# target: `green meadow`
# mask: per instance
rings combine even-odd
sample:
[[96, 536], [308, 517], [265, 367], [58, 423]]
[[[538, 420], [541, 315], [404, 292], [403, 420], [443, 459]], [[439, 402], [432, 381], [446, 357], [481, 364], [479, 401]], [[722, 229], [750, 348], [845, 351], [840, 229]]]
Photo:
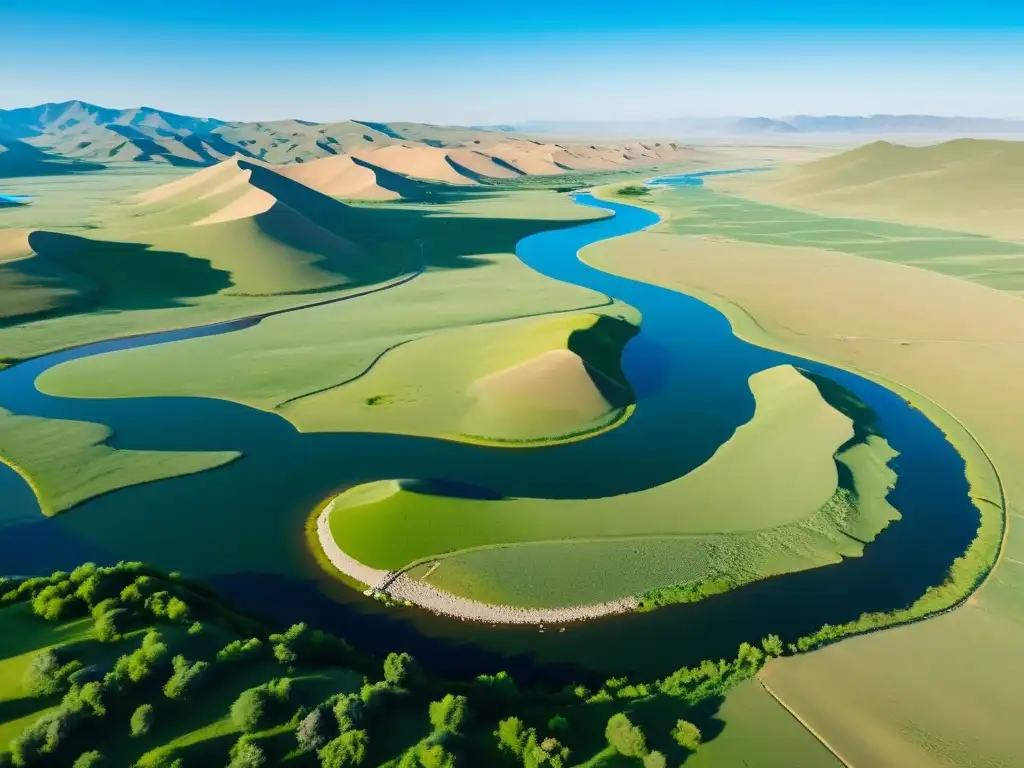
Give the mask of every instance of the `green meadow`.
[[[353, 488], [334, 498], [329, 509], [332, 536], [343, 552], [365, 565], [388, 571], [410, 569], [410, 574], [451, 593], [483, 601], [525, 607], [555, 607], [599, 602], [643, 594], [645, 606], [696, 598], [725, 584], [733, 586], [771, 575], [837, 562], [844, 556], [854, 556], [899, 514], [883, 501], [895, 477], [886, 465], [893, 453], [882, 439], [873, 436], [854, 441], [853, 421], [824, 401], [814, 383], [787, 365], [753, 375], [750, 385], [756, 400], [755, 415], [703, 465], [683, 477], [646, 491], [602, 499], [574, 500], [459, 498], [432, 487], [400, 481], [383, 481]], [[851, 488], [839, 487], [838, 459], [853, 478]], [[486, 518], [487, 526], [469, 523]]]
[[866, 219], [822, 215], [758, 202], [702, 187], [660, 191], [655, 206], [671, 210], [671, 218], [655, 230], [682, 235], [709, 236], [737, 241], [784, 247], [819, 248], [927, 269], [1005, 291], [1024, 291], [1024, 244], [980, 235]]
[[107, 426], [93, 423], [17, 415], [0, 408], [0, 459], [21, 474], [35, 492], [43, 514], [50, 516], [63, 512], [91, 498], [126, 487], [202, 471], [225, 465], [241, 455], [235, 452], [177, 452], [115, 449], [105, 443], [113, 435]]

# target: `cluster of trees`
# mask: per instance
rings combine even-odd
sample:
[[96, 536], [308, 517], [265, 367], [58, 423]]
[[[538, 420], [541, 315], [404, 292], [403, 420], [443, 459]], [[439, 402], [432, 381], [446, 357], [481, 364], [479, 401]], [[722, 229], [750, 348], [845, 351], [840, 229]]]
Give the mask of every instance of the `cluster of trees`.
[[642, 184], [633, 184], [620, 187], [616, 192], [617, 195], [624, 196], [642, 196], [650, 194], [650, 189], [646, 186]]
[[[152, 745], [151, 737], [188, 707], [248, 669], [267, 669], [265, 682], [242, 690], [226, 713], [241, 734], [227, 757], [226, 768], [263, 768], [286, 759], [297, 765], [336, 768], [367, 765], [389, 749], [386, 745], [395, 715], [422, 717], [429, 734], [393, 758], [400, 768], [448, 768], [479, 763], [480, 735], [492, 733], [491, 750], [510, 766], [564, 768], [580, 742], [580, 729], [600, 735], [591, 713], [611, 710], [604, 734], [609, 749], [648, 768], [666, 765], [664, 751], [650, 749], [642, 729], [631, 720], [632, 703], [660, 698], [675, 702], [681, 714], [756, 673], [768, 659], [782, 654], [785, 646], [777, 636], [766, 637], [758, 646], [742, 644], [735, 658], [680, 669], [661, 680], [633, 682], [623, 677], [609, 679], [594, 690], [580, 684], [557, 690], [521, 689], [505, 671], [467, 681], [442, 681], [427, 674], [408, 653], [390, 653], [381, 663], [359, 655], [343, 640], [299, 623], [278, 634], [221, 606], [210, 593], [173, 575], [165, 576], [134, 562], [106, 568], [89, 565], [43, 578], [0, 583], [0, 605], [23, 603], [41, 619], [55, 621], [90, 616], [98, 639], [112, 649], [107, 664], [86, 664], [60, 649], [42, 649], [27, 667], [23, 680], [26, 693], [59, 703], [10, 743], [10, 762], [15, 766], [100, 766], [111, 732]], [[340, 667], [361, 672], [364, 680], [358, 691], [335, 694], [311, 707], [297, 693], [296, 679], [315, 669]], [[670, 749], [696, 750], [702, 741], [698, 726], [680, 719], [671, 732], [657, 735]], [[189, 761], [188, 754], [167, 756], [159, 768], [183, 768]], [[278, 736], [294, 734], [290, 753], [282, 755]]]

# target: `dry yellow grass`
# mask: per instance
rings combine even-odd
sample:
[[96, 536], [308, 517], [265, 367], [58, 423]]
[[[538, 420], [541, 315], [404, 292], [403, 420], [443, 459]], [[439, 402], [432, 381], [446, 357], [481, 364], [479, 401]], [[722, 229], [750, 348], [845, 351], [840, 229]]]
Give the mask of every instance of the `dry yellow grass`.
[[[734, 243], [724, 240], [646, 233], [591, 247], [583, 255], [598, 267], [698, 295], [727, 310], [734, 323], [764, 343], [855, 370], [881, 375], [920, 392], [950, 412], [972, 432], [1001, 471], [1011, 507], [1008, 539], [992, 578], [963, 608], [933, 620], [869, 636], [857, 637], [814, 653], [770, 664], [764, 678], [813, 728], [854, 765], [867, 767], [972, 764], [982, 766], [1021, 764], [1024, 751], [1011, 737], [1024, 704], [1017, 650], [1024, 642], [1024, 538], [1015, 529], [1019, 514], [1012, 505], [1024, 492], [1024, 475], [1015, 470], [1024, 462], [1024, 410], [1019, 407], [1019, 383], [1024, 377], [1024, 302], [1010, 294], [923, 270], [821, 250]], [[977, 487], [972, 477], [973, 494], [997, 493], [997, 489]]]
[[821, 212], [934, 226], [1012, 239], [1024, 239], [1024, 141], [960, 139], [932, 146], [912, 147], [877, 142], [831, 157], [765, 174], [715, 179], [712, 186], [762, 200]]

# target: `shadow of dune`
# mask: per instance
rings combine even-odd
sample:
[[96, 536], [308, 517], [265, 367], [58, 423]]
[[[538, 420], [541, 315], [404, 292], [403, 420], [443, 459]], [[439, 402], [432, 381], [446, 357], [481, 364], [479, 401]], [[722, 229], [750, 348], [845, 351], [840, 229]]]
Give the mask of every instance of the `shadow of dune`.
[[377, 184], [383, 188], [396, 193], [409, 202], [451, 203], [461, 201], [479, 192], [470, 186], [460, 186], [429, 182], [410, 178], [394, 172], [356, 157], [352, 156], [354, 164], [372, 170], [376, 176]]
[[29, 245], [38, 254], [65, 269], [93, 280], [98, 286], [99, 303], [103, 308], [124, 310], [165, 308], [186, 306], [185, 299], [214, 294], [233, 285], [230, 272], [214, 268], [208, 261], [173, 251], [155, 251], [147, 244], [94, 240], [78, 236], [44, 231], [35, 231], [28, 236]]

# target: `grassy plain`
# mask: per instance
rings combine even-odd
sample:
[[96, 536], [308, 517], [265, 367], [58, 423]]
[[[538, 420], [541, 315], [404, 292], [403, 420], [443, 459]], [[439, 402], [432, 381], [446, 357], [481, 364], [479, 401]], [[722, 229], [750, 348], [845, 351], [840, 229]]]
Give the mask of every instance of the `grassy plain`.
[[903, 146], [880, 141], [835, 156], [800, 165], [790, 165], [768, 174], [754, 174], [744, 178], [716, 179], [710, 183], [716, 188], [736, 192], [762, 201], [846, 217], [862, 217], [972, 232], [1024, 242], [1024, 141], [959, 139], [935, 145], [919, 147]]
[[[703, 465], [682, 478], [646, 491], [603, 499], [573, 500], [459, 498], [437, 490], [390, 481], [368, 484], [343, 493], [332, 503], [331, 530], [343, 552], [368, 566], [392, 571], [423, 561], [411, 575], [453, 593], [479, 600], [532, 607], [549, 607], [598, 602], [650, 592], [675, 584], [720, 579], [741, 583], [772, 574], [804, 569], [860, 554], [863, 546], [850, 537], [868, 542], [896, 516], [882, 501], [893, 478], [885, 463], [893, 455], [883, 441], [851, 446], [838, 456], [854, 475], [859, 502], [839, 488], [834, 456], [854, 434], [851, 421], [825, 403], [814, 384], [787, 365], [756, 374], [750, 380], [756, 403], [755, 415]], [[465, 524], [486, 516], [488, 526]], [[773, 545], [786, 540], [784, 555]]]
[[22, 475], [32, 488], [45, 515], [51, 516], [67, 510], [91, 498], [125, 487], [198, 472], [224, 465], [240, 456], [237, 452], [176, 452], [115, 449], [105, 444], [113, 432], [101, 424], [18, 415], [0, 408], [0, 459]]
[[[1011, 649], [1024, 642], [1024, 540], [1017, 535], [1021, 516], [1015, 500], [1024, 492], [1024, 479], [1012, 469], [1024, 462], [1024, 430], [1016, 384], [1024, 374], [1024, 303], [1010, 293], [944, 274], [941, 261], [895, 255], [893, 259], [857, 258], [849, 249], [758, 243], [734, 234], [744, 228], [674, 236], [672, 221], [656, 231], [588, 248], [584, 259], [598, 267], [700, 296], [725, 311], [738, 333], [761, 343], [888, 380], [939, 424], [967, 459], [971, 493], [984, 516], [972, 578], [983, 575], [999, 542], [1001, 483], [1009, 502], [1008, 534], [996, 568], [982, 588], [957, 610], [921, 623], [851, 639], [819, 651], [770, 664], [762, 675], [770, 687], [852, 765], [888, 766], [1011, 765], [1024, 761], [1019, 745], [1006, 739], [1024, 702]], [[653, 205], [687, 218], [710, 198], [702, 191], [689, 203], [676, 207], [660, 192]], [[1014, 286], [1014, 257], [1001, 262], [1006, 275], [992, 274], [988, 284]], [[847, 228], [887, 226], [842, 219]], [[962, 245], [962, 235], [950, 233], [951, 241]], [[988, 459], [1003, 471], [995, 476]]]
[[[594, 311], [637, 319], [635, 313], [594, 292], [550, 280], [525, 267], [512, 253], [517, 240], [526, 234], [594, 215], [551, 192], [497, 194], [446, 205], [392, 205], [363, 208], [367, 227], [382, 227], [407, 246], [421, 239], [426, 245], [428, 271], [407, 283], [353, 300], [269, 318], [246, 330], [154, 348], [142, 348], [75, 361], [48, 371], [37, 383], [44, 391], [78, 397], [161, 395], [194, 395], [231, 399], [267, 410], [277, 409], [304, 431], [338, 428], [363, 410], [365, 428], [388, 429], [393, 408], [407, 416], [415, 410], [426, 431], [463, 431], [460, 420], [445, 420], [424, 397], [446, 394], [450, 402], [463, 398], [473, 381], [549, 350], [564, 349], [572, 329], [593, 323]], [[531, 428], [527, 435], [554, 434], [588, 425], [608, 412], [593, 409], [579, 418]], [[465, 377], [454, 377], [447, 357], [455, 347], [463, 350], [455, 359], [465, 359]], [[498, 321], [574, 312], [511, 324]], [[423, 382], [412, 403], [406, 401], [415, 381]], [[416, 363], [416, 375], [402, 377], [401, 368]], [[471, 357], [458, 345], [471, 342], [476, 352]], [[529, 336], [542, 327], [553, 329], [531, 341]], [[495, 438], [493, 423], [477, 424]], [[569, 377], [581, 383], [578, 369], [568, 369]]]

